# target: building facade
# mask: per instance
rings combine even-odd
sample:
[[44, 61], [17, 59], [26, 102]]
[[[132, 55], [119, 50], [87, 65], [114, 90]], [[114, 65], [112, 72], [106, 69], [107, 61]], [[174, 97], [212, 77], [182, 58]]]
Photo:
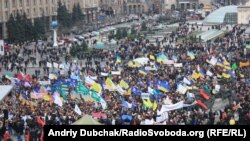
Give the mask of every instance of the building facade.
[[242, 24], [247, 25], [245, 24], [250, 24], [250, 2], [247, 2], [246, 4], [238, 6], [238, 24]]
[[186, 10], [187, 9], [198, 9], [199, 7], [199, 0], [177, 0], [177, 8], [180, 9]]
[[119, 15], [123, 14], [123, 10], [124, 6], [123, 4], [125, 3], [124, 1], [126, 0], [99, 0], [99, 4], [100, 10], [101, 12], [107, 15]]
[[163, 11], [167, 11], [172, 9], [176, 9], [177, 1], [178, 0], [164, 0], [163, 7]]
[[148, 2], [147, 4], [146, 0], [127, 0], [125, 1], [124, 2], [124, 14], [138, 14], [147, 13], [148, 11]]
[[[48, 21], [48, 25], [53, 19], [53, 17], [56, 17], [57, 13], [57, 7], [59, 0], [0, 0], [0, 38], [6, 38], [7, 36], [6, 31], [7, 31], [6, 27], [6, 23], [12, 13], [15, 16], [18, 11], [21, 14], [25, 12], [28, 18], [32, 20], [32, 21], [36, 18], [42, 17], [43, 15], [47, 17]], [[79, 3], [83, 11], [87, 21], [90, 22], [94, 20], [96, 20], [96, 16], [98, 12], [98, 0], [61, 0], [61, 2], [66, 6], [70, 13], [71, 12], [74, 5], [75, 4]]]

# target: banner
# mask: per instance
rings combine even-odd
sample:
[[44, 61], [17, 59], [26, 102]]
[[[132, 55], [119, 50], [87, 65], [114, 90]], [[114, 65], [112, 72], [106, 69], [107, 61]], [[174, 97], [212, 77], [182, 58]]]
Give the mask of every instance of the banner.
[[114, 75], [121, 75], [121, 72], [119, 71], [112, 71], [111, 74]]
[[40, 85], [51, 85], [51, 81], [38, 81]]
[[48, 68], [52, 68], [52, 64], [48, 62], [47, 61], [47, 66]]
[[148, 99], [149, 101], [150, 97], [150, 94], [148, 93], [142, 93], [141, 96], [142, 99]]
[[162, 105], [161, 112], [162, 113], [171, 111], [181, 109], [187, 107], [193, 106], [197, 104], [196, 100], [194, 103], [190, 104], [184, 104], [184, 101], [181, 101], [181, 102], [171, 105]]

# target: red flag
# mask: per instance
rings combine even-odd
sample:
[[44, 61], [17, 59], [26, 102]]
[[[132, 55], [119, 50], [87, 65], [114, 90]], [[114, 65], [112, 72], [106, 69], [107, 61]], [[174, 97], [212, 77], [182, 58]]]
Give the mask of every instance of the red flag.
[[204, 90], [200, 90], [200, 93], [203, 98], [207, 100], [211, 99], [210, 98], [208, 94], [207, 93], [206, 94]]
[[203, 108], [203, 109], [208, 110], [208, 108], [200, 99], [199, 101], [198, 99], [197, 104]]
[[44, 131], [42, 129], [41, 135], [39, 141], [44, 141]]
[[17, 76], [18, 81], [19, 80], [23, 80], [23, 77], [21, 73], [18, 73]]
[[44, 121], [41, 120], [40, 117], [37, 117], [36, 119], [38, 124], [43, 127], [44, 127], [45, 124]]
[[25, 80], [29, 82], [31, 78], [32, 77], [28, 74], [27, 76], [26, 74]]

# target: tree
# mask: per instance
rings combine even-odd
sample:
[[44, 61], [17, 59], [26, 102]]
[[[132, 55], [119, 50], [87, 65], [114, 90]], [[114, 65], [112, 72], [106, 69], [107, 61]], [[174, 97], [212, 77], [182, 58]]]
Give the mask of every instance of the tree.
[[7, 28], [8, 38], [13, 41], [17, 38], [16, 37], [15, 35], [17, 30], [14, 16], [12, 15], [14, 14], [11, 14], [9, 19], [6, 24], [7, 26]]
[[73, 5], [72, 16], [72, 20], [74, 23], [77, 22], [79, 17], [78, 18], [77, 8], [75, 4]]
[[175, 4], [172, 4], [171, 6], [171, 10], [175, 10], [176, 9]]
[[83, 54], [88, 50], [88, 46], [85, 41], [86, 40], [84, 40], [81, 45], [76, 44], [78, 45], [73, 45], [73, 46], [70, 51], [71, 55], [75, 57], [75, 56]]
[[147, 27], [146, 22], [143, 22], [142, 25], [141, 30], [143, 31], [147, 31]]
[[200, 5], [200, 9], [203, 9], [204, 8], [204, 4], [202, 3], [200, 3], [199, 7]]
[[68, 11], [65, 5], [63, 5], [61, 1], [58, 2], [57, 17], [58, 21], [62, 26], [66, 27], [70, 27], [72, 24], [71, 19], [71, 15]]
[[78, 17], [79, 21], [84, 20], [84, 15], [81, 8], [80, 4], [78, 3], [76, 6], [77, 14], [78, 12]]
[[132, 27], [131, 32], [132, 35], [136, 34], [137, 32], [135, 29], [135, 27]]
[[17, 42], [21, 42], [25, 40], [25, 35], [24, 37], [25, 33], [25, 21], [24, 17], [22, 17], [17, 11], [16, 19], [16, 23], [15, 23], [17, 27], [17, 30], [15, 35], [16, 37]]
[[117, 39], [121, 39], [122, 37], [122, 30], [121, 29], [117, 29], [116, 37]]
[[129, 35], [128, 34], [126, 28], [124, 28], [122, 32], [122, 37], [125, 38]]

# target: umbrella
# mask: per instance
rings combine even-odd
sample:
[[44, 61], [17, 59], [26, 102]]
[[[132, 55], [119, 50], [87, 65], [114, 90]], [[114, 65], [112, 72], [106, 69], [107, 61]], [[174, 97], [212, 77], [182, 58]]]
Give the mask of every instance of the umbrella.
[[87, 115], [84, 116], [80, 119], [71, 125], [102, 125], [102, 124], [93, 119], [91, 116]]

